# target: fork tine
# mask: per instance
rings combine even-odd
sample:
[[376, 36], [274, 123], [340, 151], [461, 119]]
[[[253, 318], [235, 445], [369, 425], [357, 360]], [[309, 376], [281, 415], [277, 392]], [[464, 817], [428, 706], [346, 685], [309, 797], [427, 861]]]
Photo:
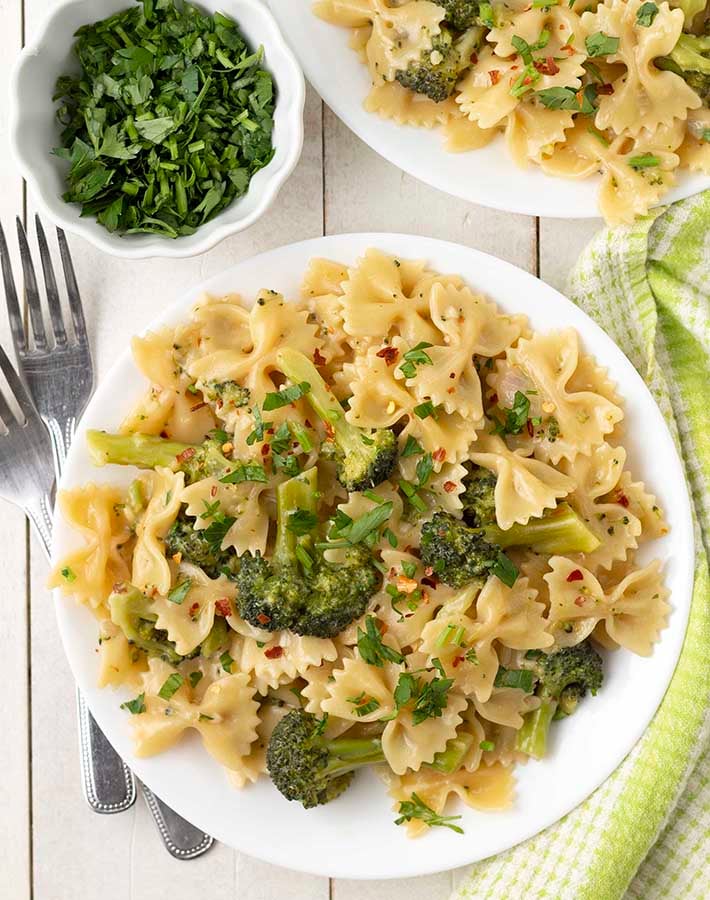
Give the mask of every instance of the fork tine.
[[[4, 375], [9, 387], [15, 398], [22, 412], [28, 420], [38, 415], [34, 406], [23, 384], [1, 345], [0, 348], [0, 369]], [[8, 425], [7, 419], [5, 424]], [[2, 411], [0, 408], [0, 415]]]
[[13, 276], [10, 258], [4, 231], [0, 222], [0, 257], [8, 314], [12, 337], [15, 349], [18, 354], [28, 348], [19, 304]]
[[47, 349], [47, 343], [42, 313], [41, 303], [32, 259], [24, 228], [18, 216], [16, 222], [25, 287], [25, 292], [30, 313], [35, 346], [39, 350]]
[[76, 339], [81, 344], [88, 345], [88, 339], [84, 314], [80, 294], [72, 261], [65, 234], [63, 229], [57, 228], [57, 235], [65, 278], [68, 297]]
[[9, 431], [10, 427], [16, 421], [5, 398], [3, 391], [0, 388], [0, 426], [4, 425], [6, 430]]
[[35, 214], [35, 223], [48, 303], [51, 322], [57, 347], [64, 347], [67, 343], [67, 338], [58, 290], [50, 253], [42, 224], [39, 216]]

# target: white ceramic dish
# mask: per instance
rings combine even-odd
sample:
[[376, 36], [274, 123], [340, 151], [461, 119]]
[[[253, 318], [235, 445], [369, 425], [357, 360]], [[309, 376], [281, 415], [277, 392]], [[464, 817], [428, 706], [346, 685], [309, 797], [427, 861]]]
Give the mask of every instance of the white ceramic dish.
[[[626, 399], [628, 446], [634, 476], [646, 479], [659, 498], [672, 527], [669, 535], [654, 543], [648, 552], [665, 560], [672, 607], [669, 623], [652, 657], [645, 660], [625, 651], [609, 655], [605, 687], [593, 701], [585, 702], [573, 718], [557, 724], [552, 754], [545, 761], [518, 768], [516, 802], [510, 811], [484, 814], [462, 807], [465, 837], [437, 828], [413, 844], [397, 826], [384, 787], [373, 773], [360, 773], [350, 791], [332, 804], [308, 811], [280, 796], [266, 778], [241, 792], [230, 788], [222, 770], [203, 749], [195, 733], [169, 752], [144, 760], [133, 756], [126, 713], [118, 709], [127, 693], [97, 689], [96, 623], [88, 611], [55, 595], [60, 630], [72, 670], [100, 726], [137, 775], [174, 809], [223, 842], [269, 862], [325, 876], [352, 878], [408, 877], [455, 867], [495, 854], [535, 834], [574, 808], [616, 768], [644, 731], [660, 702], [675, 668], [685, 632], [692, 585], [693, 540], [688, 498], [681, 464], [661, 414], [639, 375], [609, 337], [571, 302], [529, 274], [495, 258], [460, 246], [427, 238], [385, 234], [354, 234], [316, 239], [283, 247], [239, 264], [187, 292], [153, 323], [153, 328], [182, 319], [203, 290], [218, 295], [236, 290], [247, 299], [266, 286], [294, 296], [309, 258], [320, 255], [351, 264], [371, 245], [401, 257], [424, 258], [435, 271], [458, 273], [510, 312], [526, 312], [535, 328], [550, 329], [571, 325], [581, 333], [585, 348], [607, 367]], [[146, 387], [126, 350], [99, 387], [84, 416], [69, 455], [62, 486], [66, 488], [91, 481], [128, 482], [135, 472], [117, 467], [93, 469], [85, 449], [84, 434], [87, 428], [114, 429]], [[54, 529], [54, 559], [58, 560], [76, 539], [60, 519]]]
[[105, 252], [120, 257], [137, 259], [151, 257], [181, 258], [204, 253], [226, 237], [250, 226], [267, 210], [298, 162], [303, 144], [303, 112], [305, 85], [299, 65], [282, 37], [274, 17], [260, 0], [199, 0], [195, 5], [208, 12], [222, 11], [237, 22], [251, 47], [264, 46], [266, 66], [272, 74], [278, 91], [274, 120], [273, 141], [276, 151], [270, 163], [255, 174], [246, 193], [192, 235], [172, 239], [151, 235], [120, 235], [110, 233], [92, 218], [80, 218], [80, 206], [63, 202], [65, 162], [49, 152], [59, 144], [60, 131], [55, 118], [56, 104], [51, 101], [57, 76], [78, 67], [72, 53], [74, 31], [82, 25], [100, 20], [132, 5], [136, 0], [70, 0], [56, 6], [20, 55], [12, 76], [11, 89], [10, 137], [18, 167], [33, 189], [45, 212], [61, 227], [83, 237]]
[[[298, 58], [308, 79], [327, 104], [357, 136], [387, 160], [423, 182], [466, 201], [506, 211], [536, 216], [571, 218], [599, 217], [597, 202], [600, 178], [595, 177], [578, 181], [549, 177], [534, 165], [522, 170], [508, 157], [502, 136], [482, 149], [462, 154], [446, 153], [441, 130], [401, 126], [366, 111], [363, 102], [370, 88], [369, 72], [348, 44], [350, 30], [329, 24], [318, 18], [311, 11], [312, 0], [266, 0]], [[710, 176], [683, 173], [676, 188], [663, 198], [664, 203], [690, 196], [710, 186]]]

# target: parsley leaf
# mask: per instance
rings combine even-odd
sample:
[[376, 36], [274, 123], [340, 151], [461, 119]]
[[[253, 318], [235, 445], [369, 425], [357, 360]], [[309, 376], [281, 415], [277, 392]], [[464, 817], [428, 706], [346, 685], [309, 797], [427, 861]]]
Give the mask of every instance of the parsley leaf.
[[259, 464], [238, 462], [233, 470], [219, 479], [220, 483], [231, 484], [237, 484], [247, 482], [267, 482], [267, 476], [264, 467]]
[[437, 813], [422, 800], [414, 791], [409, 801], [400, 801], [399, 816], [394, 823], [399, 825], [417, 818], [430, 827], [446, 827], [460, 834], [465, 833], [461, 827], [452, 823], [459, 820], [462, 816], [444, 816]]
[[434, 345], [428, 342], [419, 342], [410, 350], [403, 355], [404, 362], [398, 367], [406, 379], [410, 379], [416, 376], [416, 367], [419, 365], [433, 365], [432, 358], [424, 351]]
[[144, 700], [145, 698], [145, 693], [140, 693], [137, 697], [132, 700], [124, 702], [120, 705], [120, 709], [124, 709], [134, 715], [145, 713], [146, 708]]
[[533, 689], [534, 677], [532, 671], [527, 669], [510, 669], [500, 666], [496, 675], [494, 683], [495, 687], [504, 687], [521, 689], [527, 693], [531, 693]]
[[183, 685], [184, 681], [183, 677], [177, 672], [173, 672], [166, 680], [161, 687], [158, 693], [158, 696], [165, 700], [170, 700], [177, 690]]
[[516, 391], [514, 398], [513, 405], [510, 409], [504, 408], [506, 415], [505, 423], [498, 423], [498, 432], [505, 434], [519, 434], [526, 425], [529, 416], [530, 404], [529, 398], [522, 391]]
[[606, 35], [602, 32], [598, 32], [585, 38], [585, 44], [589, 57], [596, 57], [614, 54], [619, 48], [620, 38]]
[[412, 435], [408, 436], [404, 446], [400, 454], [400, 458], [405, 458], [410, 456], [417, 455], [424, 453], [423, 447], [421, 445]]
[[658, 6], [653, 2], [644, 2], [637, 11], [636, 20], [639, 25], [643, 27], [650, 27], [659, 11]]
[[301, 536], [309, 533], [318, 525], [318, 518], [315, 513], [304, 509], [299, 509], [289, 514], [286, 526], [288, 530], [297, 535]]
[[400, 664], [404, 663], [404, 656], [399, 652], [383, 643], [381, 634], [377, 625], [377, 620], [372, 616], [366, 616], [365, 631], [358, 627], [357, 632], [357, 644], [361, 658], [369, 665], [383, 668], [385, 661]]
[[628, 165], [634, 170], [639, 171], [646, 168], [657, 167], [660, 163], [660, 159], [652, 153], [646, 153], [629, 158]]
[[179, 583], [168, 592], [167, 597], [168, 601], [180, 606], [184, 601], [192, 586], [192, 580], [188, 578]]
[[306, 382], [300, 382], [300, 383], [286, 387], [277, 392], [267, 393], [264, 399], [263, 406], [264, 411], [271, 411], [289, 405], [302, 397], [310, 391], [310, 385]]

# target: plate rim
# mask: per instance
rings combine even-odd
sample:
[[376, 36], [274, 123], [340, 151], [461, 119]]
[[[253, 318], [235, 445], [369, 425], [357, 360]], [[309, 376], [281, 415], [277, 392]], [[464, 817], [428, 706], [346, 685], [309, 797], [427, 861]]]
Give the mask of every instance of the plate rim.
[[[653, 700], [639, 725], [594, 779], [594, 784], [575, 794], [573, 802], [553, 803], [550, 811], [504, 846], [478, 857], [473, 849], [436, 863], [432, 854], [408, 854], [409, 868], [393, 865], [364, 873], [354, 864], [324, 860], [321, 868], [290, 858], [288, 850], [238, 845], [211, 821], [207, 821], [183, 796], [165, 798], [176, 811], [227, 845], [274, 864], [315, 875], [360, 880], [400, 878], [436, 873], [472, 863], [501, 853], [538, 834], [573, 810], [604, 783], [634, 748], [658, 710], [677, 666], [687, 628], [693, 580], [692, 539], [678, 574], [681, 591], [673, 594], [672, 614], [678, 623], [673, 631], [669, 626], [661, 640], [674, 641], [673, 659], [656, 688]], [[158, 313], [139, 334], [143, 334], [182, 319], [198, 295], [225, 278], [237, 278], [241, 267], [261, 265], [267, 272], [270, 257], [276, 260], [284, 252], [299, 254], [302, 260], [301, 271], [312, 256], [342, 256], [342, 251], [329, 252], [329, 247], [347, 241], [352, 245], [350, 256], [358, 259], [366, 247], [372, 246], [404, 256], [404, 252], [390, 245], [399, 243], [410, 247], [409, 258], [434, 257], [433, 266], [437, 269], [436, 250], [442, 246], [457, 253], [469, 254], [476, 261], [506, 270], [515, 278], [536, 282], [577, 312], [618, 357], [618, 362], [637, 383], [637, 387], [653, 405], [665, 431], [664, 439], [670, 441], [679, 475], [684, 475], [683, 465], [665, 420], [646, 384], [619, 347], [587, 314], [558, 291], [524, 270], [506, 261], [458, 243], [431, 238], [390, 232], [365, 232], [317, 237], [281, 246], [245, 259], [191, 286]], [[85, 679], [80, 671], [82, 654], [88, 657], [88, 646], [75, 656], [71, 646], [71, 622], [75, 609], [90, 615], [89, 611], [64, 597], [56, 588], [53, 592], [54, 607], [64, 651], [74, 677], [85, 695], [90, 709], [104, 732], [110, 734], [133, 770], [155, 792], [156, 786], [150, 764], [153, 759], [163, 759], [172, 751], [147, 759], [137, 758], [126, 750], [130, 741], [125, 723], [118, 729], [105, 710], [93, 704], [98, 697], [110, 696], [118, 707], [119, 693], [99, 688]], [[82, 439], [86, 425], [103, 396], [128, 362], [132, 365], [130, 346], [126, 346], [103, 377], [77, 428], [77, 438]], [[678, 520], [673, 523], [674, 530], [693, 536], [690, 501], [684, 476]], [[56, 565], [58, 552], [64, 552], [69, 530], [55, 506], [51, 565]], [[60, 488], [87, 481], [85, 473], [78, 479], [71, 476], [80, 441], [75, 439], [70, 449]]]

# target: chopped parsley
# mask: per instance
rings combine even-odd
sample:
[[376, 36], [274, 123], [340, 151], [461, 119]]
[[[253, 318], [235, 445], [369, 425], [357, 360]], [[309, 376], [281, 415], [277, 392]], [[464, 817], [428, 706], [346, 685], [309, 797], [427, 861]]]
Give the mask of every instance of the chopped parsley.
[[657, 4], [653, 2], [644, 2], [637, 11], [636, 20], [639, 25], [643, 27], [650, 27], [652, 24], [659, 11]]
[[168, 592], [167, 597], [168, 601], [180, 606], [184, 601], [192, 586], [192, 579], [188, 578], [179, 583]]
[[421, 419], [425, 419], [429, 417], [437, 418], [437, 411], [436, 407], [430, 399], [429, 399], [414, 407], [414, 412], [417, 417]]
[[394, 823], [399, 825], [414, 819], [420, 820], [430, 827], [446, 827], [460, 834], [464, 833], [463, 828], [452, 823], [462, 818], [459, 816], [444, 816], [437, 813], [422, 800], [414, 791], [409, 801], [400, 801], [399, 816]]
[[61, 575], [68, 583], [72, 583], [76, 581], [77, 577], [76, 573], [69, 567], [64, 566], [61, 570]]
[[268, 479], [264, 467], [260, 464], [239, 462], [233, 470], [219, 479], [220, 483], [231, 484], [238, 484], [246, 482], [261, 482], [266, 483]]
[[416, 439], [410, 435], [408, 436], [404, 446], [400, 454], [400, 458], [404, 458], [424, 453], [424, 449]]
[[416, 377], [416, 368], [420, 365], [433, 365], [432, 359], [425, 351], [433, 346], [431, 343], [423, 341], [418, 343], [410, 350], [405, 353], [403, 357], [404, 362], [398, 367], [406, 379], [410, 379]]
[[177, 672], [173, 672], [166, 680], [161, 687], [158, 693], [158, 696], [167, 701], [171, 699], [178, 689], [183, 685], [184, 681], [183, 677]]
[[223, 670], [230, 674], [231, 674], [234, 661], [229, 652], [225, 651], [220, 657], [220, 663]]
[[346, 698], [347, 702], [353, 704], [355, 713], [359, 717], [363, 717], [377, 710], [381, 704], [375, 697], [368, 696], [363, 690], [358, 696], [350, 698]]
[[145, 695], [142, 691], [136, 698], [125, 702], [120, 705], [120, 709], [124, 709], [134, 715], [145, 713], [146, 708], [144, 700], [145, 700]]
[[585, 38], [585, 44], [587, 51], [589, 57], [596, 57], [610, 55], [616, 53], [619, 46], [620, 38], [606, 35], [602, 32], [598, 32]]
[[448, 703], [448, 692], [453, 684], [453, 679], [437, 676], [429, 681], [416, 675], [416, 673], [402, 673], [399, 677], [394, 693], [394, 699], [397, 710], [410, 705], [412, 713], [412, 721], [415, 726], [431, 718], [436, 718], [441, 716]]
[[301, 536], [309, 533], [318, 525], [318, 518], [316, 514], [309, 510], [299, 509], [289, 514], [286, 526], [288, 530], [297, 535]]
[[506, 414], [505, 422], [498, 422], [495, 429], [496, 433], [503, 434], [519, 434], [526, 426], [528, 420], [530, 408], [530, 400], [522, 391], [516, 391], [514, 398], [513, 405], [510, 409], [501, 407]]
[[300, 382], [300, 383], [286, 387], [277, 392], [267, 393], [264, 399], [263, 406], [264, 411], [271, 411], [289, 405], [304, 396], [310, 391], [310, 384], [307, 382]]
[[189, 679], [191, 687], [194, 689], [201, 680], [203, 676], [202, 672], [198, 670], [189, 673]]
[[633, 169], [637, 171], [647, 168], [657, 167], [660, 163], [660, 159], [655, 155], [651, 153], [647, 153], [635, 156], [628, 159], [628, 165]]
[[365, 631], [358, 627], [357, 632], [357, 643], [360, 656], [367, 664], [378, 667], [383, 667], [386, 661], [401, 665], [404, 661], [404, 656], [398, 651], [384, 644], [382, 640], [382, 636], [377, 625], [377, 620], [372, 616], [366, 616]]
[[500, 666], [496, 675], [494, 683], [496, 687], [504, 687], [521, 689], [527, 693], [531, 693], [533, 689], [534, 679], [533, 672], [528, 669], [510, 669]]
[[500, 551], [490, 571], [504, 584], [511, 589], [516, 581], [519, 573], [517, 568], [505, 553]]

